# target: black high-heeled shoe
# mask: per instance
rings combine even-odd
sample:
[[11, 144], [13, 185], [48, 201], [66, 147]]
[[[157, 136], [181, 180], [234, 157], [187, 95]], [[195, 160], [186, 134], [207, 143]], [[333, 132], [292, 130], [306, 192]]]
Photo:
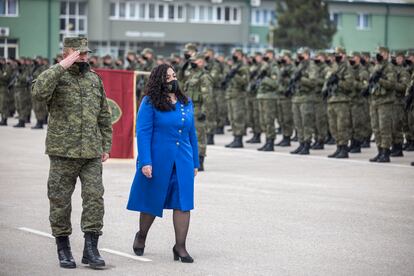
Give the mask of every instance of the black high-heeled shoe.
[[182, 263], [193, 263], [194, 261], [194, 260], [190, 255], [186, 256], [180, 256], [178, 252], [176, 251], [175, 246], [174, 246], [172, 250], [173, 250], [174, 260], [175, 261], [181, 260]]
[[145, 246], [142, 248], [137, 247], [139, 236], [139, 231], [138, 231], [135, 236], [134, 242], [133, 245], [133, 249], [134, 253], [138, 256], [142, 256], [144, 253]]

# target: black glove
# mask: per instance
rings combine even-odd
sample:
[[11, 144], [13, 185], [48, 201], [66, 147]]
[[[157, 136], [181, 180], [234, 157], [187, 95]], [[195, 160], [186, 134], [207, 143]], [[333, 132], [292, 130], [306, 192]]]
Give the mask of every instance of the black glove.
[[361, 96], [364, 97], [368, 97], [370, 92], [369, 89], [370, 91], [369, 87], [366, 88], [361, 91]]
[[206, 119], [206, 115], [203, 113], [201, 113], [197, 115], [197, 121], [202, 122], [204, 122]]

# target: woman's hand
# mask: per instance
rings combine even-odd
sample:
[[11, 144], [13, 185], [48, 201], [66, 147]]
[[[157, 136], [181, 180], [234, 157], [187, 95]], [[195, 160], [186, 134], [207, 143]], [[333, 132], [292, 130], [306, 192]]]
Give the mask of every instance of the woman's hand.
[[148, 178], [152, 178], [152, 166], [150, 165], [145, 165], [147, 166], [143, 166], [142, 169], [142, 173]]
[[197, 176], [198, 172], [198, 169], [196, 167], [194, 170], [194, 176]]

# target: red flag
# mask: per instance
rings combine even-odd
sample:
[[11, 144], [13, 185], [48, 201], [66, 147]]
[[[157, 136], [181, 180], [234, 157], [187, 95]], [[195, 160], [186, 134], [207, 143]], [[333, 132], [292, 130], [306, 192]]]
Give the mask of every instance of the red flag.
[[133, 71], [100, 69], [94, 69], [102, 79], [110, 108], [112, 116], [113, 138], [112, 148], [110, 154], [110, 158], [134, 158], [134, 147], [135, 103], [135, 74]]

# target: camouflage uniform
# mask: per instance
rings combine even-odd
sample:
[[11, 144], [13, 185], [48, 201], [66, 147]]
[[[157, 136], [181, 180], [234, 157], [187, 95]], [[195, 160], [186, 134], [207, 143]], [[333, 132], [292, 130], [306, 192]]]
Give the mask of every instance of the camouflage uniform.
[[[50, 167], [48, 185], [48, 195], [50, 203], [50, 221], [53, 235], [57, 237], [70, 235], [72, 231], [70, 220], [71, 206], [71, 198], [77, 178], [80, 177], [82, 188], [83, 209], [81, 223], [82, 231], [100, 234], [103, 226], [103, 216], [104, 212], [101, 155], [110, 151], [112, 139], [112, 132], [111, 117], [102, 81], [97, 74], [91, 71], [81, 73], [76, 63], [66, 70], [61, 65], [56, 64], [39, 75], [33, 86], [32, 94], [37, 100], [46, 101], [50, 112], [49, 123], [46, 140], [46, 153], [50, 158]], [[89, 51], [86, 38], [66, 38], [64, 42], [65, 47], [69, 47], [82, 52]]]
[[28, 119], [30, 117], [32, 105], [30, 90], [31, 80], [31, 68], [26, 65], [20, 65], [18, 70], [18, 74], [16, 80], [14, 84], [15, 101], [16, 107], [19, 117], [19, 124], [15, 126], [24, 126], [24, 124]]
[[[247, 92], [246, 103], [246, 112], [247, 110], [246, 119], [246, 127], [250, 127], [253, 132], [255, 137], [260, 139], [261, 128], [260, 123], [260, 118], [259, 107], [257, 97], [257, 87], [254, 86], [260, 73], [261, 64], [254, 63], [249, 67], [250, 77], [250, 84]], [[245, 142], [254, 142], [254, 137], [252, 139]]]
[[2, 64], [0, 68], [0, 111], [2, 122], [1, 120], [1, 125], [7, 125], [7, 119], [9, 115], [8, 94], [8, 86], [12, 76], [13, 72], [12, 68], [7, 64]]
[[[41, 124], [46, 123], [47, 115], [48, 114], [46, 102], [44, 101], [40, 101], [36, 100], [33, 96], [32, 100], [33, 104], [33, 108], [36, 118], [40, 125]], [[47, 70], [49, 66], [46, 64], [36, 66], [33, 73], [33, 79], [35, 80], [43, 71]]]
[[[412, 112], [412, 108], [410, 112], [410, 109], [406, 114], [406, 123], [407, 127], [405, 131], [406, 143], [404, 147], [404, 150], [410, 151], [414, 151], [414, 112]], [[414, 76], [414, 62], [412, 62], [410, 66], [409, 63], [406, 68], [408, 72], [411, 77], [411, 83], [410, 81], [411, 86], [413, 84]], [[407, 54], [408, 57], [414, 57], [414, 51], [409, 51]]]

